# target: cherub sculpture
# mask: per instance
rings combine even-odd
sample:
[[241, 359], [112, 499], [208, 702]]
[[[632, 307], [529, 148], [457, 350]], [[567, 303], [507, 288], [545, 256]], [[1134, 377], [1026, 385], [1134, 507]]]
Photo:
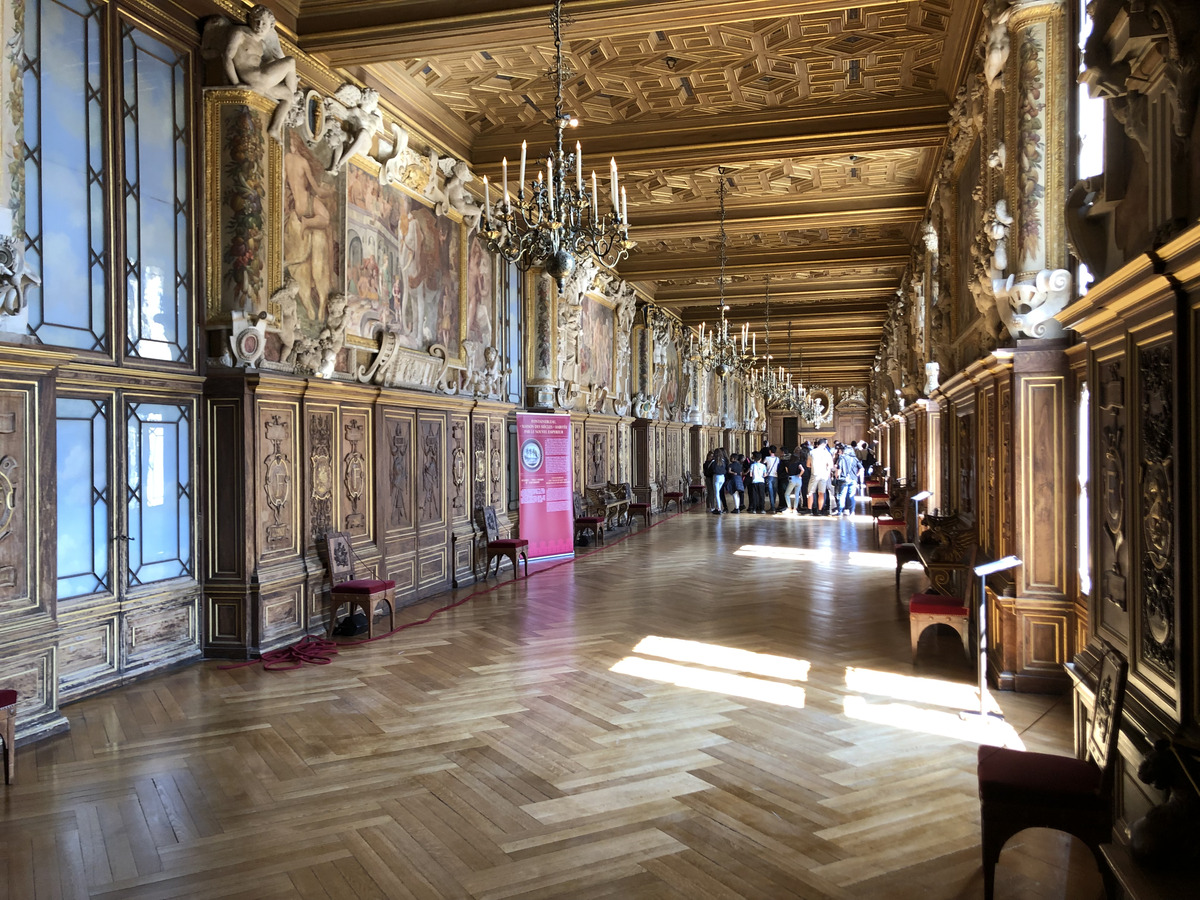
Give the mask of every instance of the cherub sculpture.
[[378, 180], [381, 185], [392, 183], [400, 183], [403, 178], [404, 170], [408, 162], [406, 158], [409, 141], [409, 133], [396, 123], [392, 123], [391, 130], [390, 150], [384, 151], [384, 142], [381, 138], [380, 154], [376, 158], [380, 165]]
[[[459, 213], [468, 227], [468, 234], [478, 227], [482, 212], [479, 205], [465, 187], [474, 177], [465, 161], [448, 158], [439, 159], [435, 150], [430, 151], [431, 174], [430, 181], [425, 193], [435, 204], [435, 212], [443, 217], [450, 208]], [[445, 187], [437, 188], [437, 176], [439, 169], [445, 176]]]
[[319, 374], [327, 378], [332, 376], [338, 354], [344, 345], [348, 321], [346, 296], [341, 293], [332, 293], [328, 299], [328, 308], [329, 312], [325, 327], [321, 332], [318, 341], [321, 357]]
[[289, 113], [294, 105], [298, 81], [294, 57], [284, 55], [275, 28], [276, 22], [274, 14], [268, 7], [260, 4], [250, 9], [245, 25], [235, 24], [225, 16], [213, 16], [205, 23], [201, 53], [207, 58], [221, 58], [227, 82], [233, 87], [247, 88], [278, 103], [268, 128], [268, 135], [280, 142]]
[[278, 305], [278, 312], [275, 319], [281, 338], [280, 362], [289, 362], [299, 330], [297, 309], [300, 287], [299, 283], [290, 274], [285, 276], [283, 286], [273, 293], [269, 300], [269, 306]]
[[326, 171], [331, 175], [336, 174], [349, 159], [356, 155], [367, 153], [377, 132], [383, 127], [383, 115], [378, 111], [379, 93], [371, 88], [362, 88], [350, 83], [345, 83], [324, 104], [326, 118], [329, 124], [324, 135], [333, 150], [330, 164]]

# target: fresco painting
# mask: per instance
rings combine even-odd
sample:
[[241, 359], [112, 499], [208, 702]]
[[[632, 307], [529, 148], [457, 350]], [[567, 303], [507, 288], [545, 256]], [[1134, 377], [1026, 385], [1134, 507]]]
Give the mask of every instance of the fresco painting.
[[415, 350], [426, 350], [437, 343], [446, 346], [450, 357], [459, 354], [462, 325], [460, 278], [462, 225], [450, 219], [437, 217], [432, 210], [393, 186], [381, 186], [375, 176], [351, 164], [347, 171], [346, 290], [349, 297], [349, 334], [370, 339], [383, 330], [396, 333], [401, 346]]
[[296, 129], [288, 132], [284, 161], [284, 271], [299, 284], [298, 311], [305, 334], [315, 335], [326, 318], [326, 304], [330, 294], [341, 290], [342, 236], [344, 232], [344, 207], [339, 176], [330, 176]]
[[615, 330], [614, 313], [610, 306], [585, 293], [582, 299], [581, 334], [579, 344], [580, 382], [586, 384], [607, 387], [611, 386], [614, 366], [614, 334]]
[[464, 345], [464, 355], [476, 371], [484, 367], [483, 352], [485, 348], [496, 344], [493, 325], [495, 315], [496, 285], [496, 271], [495, 260], [479, 236], [475, 234], [470, 238], [467, 263], [466, 338]]

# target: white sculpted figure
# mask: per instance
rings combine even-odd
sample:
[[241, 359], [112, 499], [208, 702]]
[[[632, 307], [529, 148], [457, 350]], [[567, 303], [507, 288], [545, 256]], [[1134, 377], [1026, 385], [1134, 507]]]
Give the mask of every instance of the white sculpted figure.
[[276, 320], [281, 339], [280, 362], [290, 362], [297, 337], [300, 333], [297, 307], [300, 289], [299, 283], [289, 274], [285, 278], [283, 286], [270, 296], [269, 305], [278, 304], [279, 310]]
[[41, 284], [40, 280], [29, 267], [24, 258], [24, 241], [14, 236], [0, 235], [0, 315], [17, 315], [25, 306], [24, 293], [28, 286]]
[[325, 328], [321, 332], [318, 341], [321, 359], [319, 374], [328, 379], [333, 374], [338, 354], [344, 345], [348, 321], [346, 295], [339, 292], [330, 295], [328, 299], [328, 317]]
[[325, 103], [325, 112], [331, 123], [326, 130], [326, 139], [334, 149], [327, 173], [334, 176], [352, 156], [367, 153], [377, 132], [383, 128], [383, 115], [378, 111], [379, 93], [371, 88], [362, 88], [350, 83], [345, 83]]
[[[450, 208], [461, 214], [468, 227], [468, 234], [478, 227], [482, 212], [479, 205], [465, 187], [474, 177], [465, 161], [448, 158], [439, 159], [436, 150], [430, 150], [431, 176], [425, 193], [435, 204], [435, 212], [440, 216], [444, 216]], [[444, 187], [439, 188], [437, 184], [439, 170], [445, 175]]]
[[235, 24], [222, 15], [210, 18], [204, 28], [202, 52], [208, 58], [221, 57], [227, 82], [234, 87], [247, 88], [278, 103], [268, 128], [268, 135], [282, 142], [282, 133], [290, 111], [294, 105], [298, 81], [295, 58], [284, 55], [275, 28], [276, 22], [274, 14], [268, 7], [258, 4], [249, 11], [245, 25]]
[[381, 138], [381, 146], [377, 160], [381, 165], [378, 177], [380, 185], [401, 182], [407, 162], [406, 158], [409, 141], [409, 133], [397, 123], [391, 123], [391, 149], [386, 152], [383, 148], [384, 142]]
[[1010, 9], [999, 10], [1003, 3], [996, 0], [990, 13], [990, 29], [986, 43], [984, 69], [984, 76], [989, 89], [993, 91], [1002, 88], [1004, 71], [1011, 48], [1011, 42], [1007, 25], [1011, 13]]

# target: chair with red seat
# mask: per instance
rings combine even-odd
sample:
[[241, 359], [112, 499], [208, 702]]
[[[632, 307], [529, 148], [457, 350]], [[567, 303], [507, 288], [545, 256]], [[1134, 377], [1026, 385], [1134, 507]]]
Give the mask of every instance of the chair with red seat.
[[18, 696], [16, 690], [0, 690], [0, 738], [3, 742], [4, 764], [4, 776], [6, 784], [11, 784], [15, 776], [15, 734], [16, 712]]
[[973, 568], [978, 548], [973, 544], [966, 550], [961, 584], [962, 598], [950, 594], [932, 593], [915, 593], [910, 597], [909, 610], [912, 661], [916, 663], [919, 641], [922, 634], [927, 628], [937, 625], [947, 625], [958, 633], [969, 664], [971, 657], [970, 629]]
[[600, 542], [604, 541], [604, 526], [605, 520], [604, 516], [589, 514], [581, 494], [576, 491], [573, 497], [574, 523], [574, 531], [577, 542], [581, 535], [590, 534]]
[[1114, 765], [1128, 663], [1110, 646], [1105, 645], [1090, 723], [1087, 728], [1086, 759], [987, 746], [979, 747], [977, 771], [980, 802], [985, 900], [993, 900], [996, 866], [1006, 840], [1026, 828], [1047, 828], [1066, 832], [1086, 843], [1097, 860], [1109, 899], [1122, 896], [1099, 847], [1112, 841]]
[[[651, 503], [638, 501], [632, 490], [630, 483], [626, 482], [618, 484], [611, 484], [628, 502], [626, 517], [628, 523], [636, 515], [640, 515], [647, 526], [652, 523], [651, 515]], [[678, 504], [681, 500], [682, 492], [665, 492], [664, 497], [664, 505], [672, 499]]]
[[688, 499], [690, 503], [696, 500], [704, 501], [708, 489], [702, 480], [698, 483], [693, 482], [691, 473], [684, 473], [683, 482], [687, 487]]
[[889, 533], [893, 535], [895, 544], [907, 538], [908, 528], [906, 518], [907, 494], [902, 490], [897, 490], [891, 494], [886, 511], [879, 510], [875, 500], [871, 501], [877, 540], [877, 548], [882, 549], [883, 538]]
[[[674, 490], [672, 491], [664, 491], [663, 498], [663, 505], [664, 513], [669, 503], [675, 503], [677, 511], [681, 511], [682, 507], [682, 503], [685, 495], [683, 490]], [[688, 485], [688, 477], [685, 473], [679, 484], [681, 488]], [[691, 497], [691, 487], [688, 486], [688, 496]], [[649, 523], [648, 514], [647, 515], [647, 523]], [[633, 511], [631, 506], [631, 512]]]
[[485, 573], [490, 577], [492, 559], [496, 560], [496, 574], [498, 578], [501, 558], [508, 558], [512, 563], [514, 571], [514, 581], [519, 575], [518, 559], [524, 559], [526, 577], [528, 577], [528, 559], [527, 552], [529, 544], [528, 539], [518, 538], [500, 538], [498, 521], [494, 507], [486, 506], [475, 511], [476, 525], [486, 537], [486, 564]]
[[328, 604], [330, 617], [328, 632], [332, 635], [337, 619], [337, 611], [344, 604], [348, 604], [353, 617], [356, 608], [361, 609], [368, 621], [368, 638], [373, 636], [374, 612], [380, 600], [387, 603], [391, 631], [394, 630], [394, 580], [369, 578], [355, 579], [353, 569], [354, 555], [349, 534], [345, 532], [332, 531], [325, 534], [324, 541], [324, 560], [329, 570], [331, 585]]

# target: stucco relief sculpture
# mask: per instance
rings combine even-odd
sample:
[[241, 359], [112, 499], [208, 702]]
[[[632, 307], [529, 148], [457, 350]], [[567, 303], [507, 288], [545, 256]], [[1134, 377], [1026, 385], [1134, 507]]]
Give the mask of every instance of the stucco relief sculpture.
[[298, 82], [295, 58], [284, 54], [275, 29], [276, 23], [274, 13], [266, 6], [260, 4], [250, 8], [245, 24], [236, 24], [223, 15], [208, 18], [203, 31], [202, 54], [207, 58], [220, 59], [228, 86], [251, 90], [277, 103], [268, 128], [268, 135], [280, 142], [290, 112], [294, 105]]
[[985, 44], [984, 77], [990, 93], [1003, 89], [1003, 77], [1011, 46], [1011, 41], [1008, 30], [1008, 22], [1011, 12], [1006, 0], [993, 0], [985, 10], [988, 21], [988, 33]]
[[279, 359], [280, 363], [289, 363], [293, 361], [295, 343], [302, 335], [298, 314], [299, 283], [288, 274], [281, 288], [272, 294], [268, 303], [268, 308], [279, 310], [274, 316], [275, 329], [279, 332], [281, 344]]
[[24, 239], [15, 235], [0, 235], [0, 316], [16, 316], [25, 309], [25, 291], [31, 286], [40, 285], [41, 281], [29, 267], [24, 258]]
[[318, 374], [326, 378], [331, 377], [334, 371], [337, 357], [344, 345], [348, 322], [347, 309], [347, 297], [341, 292], [329, 295], [328, 304], [328, 319], [318, 338], [321, 360]]
[[1038, 271], [1033, 283], [1013, 283], [1012, 275], [1006, 282], [1009, 286], [1004, 295], [997, 298], [997, 307], [1001, 318], [1013, 337], [1027, 336], [1038, 338], [1054, 337], [1063, 333], [1062, 325], [1053, 317], [1066, 308], [1071, 299], [1072, 273], [1064, 269]]
[[383, 127], [383, 117], [378, 108], [379, 94], [373, 89], [345, 83], [324, 104], [327, 124], [324, 137], [332, 149], [331, 161], [326, 171], [329, 175], [337, 174], [349, 159], [356, 155], [367, 155], [375, 136]]
[[[460, 214], [468, 227], [468, 233], [478, 228], [482, 212], [481, 207], [466, 189], [466, 185], [473, 181], [474, 177], [465, 161], [451, 158], [438, 158], [436, 151], [431, 151], [430, 158], [431, 169], [430, 180], [425, 192], [435, 205], [435, 212], [442, 217], [451, 209]], [[438, 182], [439, 171], [444, 177], [444, 184], [439, 187]]]
[[231, 315], [233, 333], [229, 341], [236, 367], [256, 368], [263, 359], [266, 345], [266, 326], [267, 312], [255, 314], [247, 313], [236, 309]]

